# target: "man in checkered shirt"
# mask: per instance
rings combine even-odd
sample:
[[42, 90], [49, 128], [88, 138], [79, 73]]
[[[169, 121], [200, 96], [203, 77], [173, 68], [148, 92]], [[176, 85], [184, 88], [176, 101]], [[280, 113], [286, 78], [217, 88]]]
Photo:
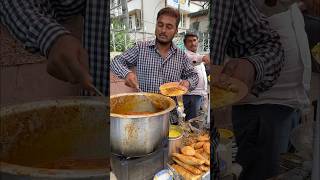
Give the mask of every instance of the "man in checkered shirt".
[[[156, 38], [155, 40], [138, 43], [132, 48], [123, 53], [123, 54], [116, 57], [112, 60], [110, 68], [115, 74], [121, 78], [125, 79], [125, 83], [130, 87], [137, 89], [140, 89], [145, 92], [149, 92], [158, 93], [160, 85], [169, 82], [179, 82], [188, 89], [192, 90], [196, 87], [199, 78], [196, 72], [184, 52], [175, 46], [172, 40], [177, 32], [180, 19], [180, 15], [178, 11], [172, 8], [167, 7], [162, 9], [158, 12], [155, 32]], [[136, 73], [135, 73], [129, 69], [136, 66]]]
[[[226, 54], [231, 57], [224, 67], [223, 73], [243, 81], [248, 87], [250, 93], [256, 96], [272, 87], [276, 82], [280, 74], [281, 69], [284, 63], [284, 52], [281, 44], [279, 35], [275, 31], [271, 30], [266, 18], [260, 13], [251, 0], [216, 0], [211, 1], [210, 8], [211, 36], [211, 45], [210, 50], [212, 63], [220, 65], [224, 64]], [[216, 153], [216, 148], [219, 143], [219, 135], [214, 124], [214, 115], [211, 119], [211, 154], [212, 166], [211, 172], [215, 175], [214, 179], [218, 179], [219, 169], [218, 157]], [[216, 76], [215, 78], [216, 84], [220, 78]], [[245, 143], [249, 144], [252, 142], [247, 142]]]
[[[107, 55], [107, 51], [109, 39], [109, 32], [108, 28], [109, 21], [108, 16], [109, 2], [104, 0], [66, 0], [62, 1], [50, 0], [0, 0], [0, 17], [1, 23], [5, 25], [14, 36], [23, 43], [26, 49], [32, 52], [39, 52], [48, 59], [47, 72], [58, 79], [76, 84], [80, 84], [84, 89], [92, 90], [92, 84], [105, 94], [109, 94], [109, 74], [105, 68]], [[83, 42], [72, 36], [70, 32], [63, 27], [59, 22], [67, 19], [74, 15], [84, 15], [84, 23]]]

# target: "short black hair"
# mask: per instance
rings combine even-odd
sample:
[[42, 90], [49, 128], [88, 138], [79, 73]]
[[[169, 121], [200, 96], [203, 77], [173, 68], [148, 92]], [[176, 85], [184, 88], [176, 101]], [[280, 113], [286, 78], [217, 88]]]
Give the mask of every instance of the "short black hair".
[[184, 38], [183, 42], [185, 43], [188, 37], [196, 37], [198, 40], [198, 35], [195, 33], [191, 32], [187, 32], [184, 37]]
[[158, 12], [157, 17], [157, 21], [159, 17], [163, 15], [165, 15], [176, 18], [176, 26], [177, 28], [180, 22], [180, 14], [178, 10], [170, 7], [166, 7], [162, 9]]

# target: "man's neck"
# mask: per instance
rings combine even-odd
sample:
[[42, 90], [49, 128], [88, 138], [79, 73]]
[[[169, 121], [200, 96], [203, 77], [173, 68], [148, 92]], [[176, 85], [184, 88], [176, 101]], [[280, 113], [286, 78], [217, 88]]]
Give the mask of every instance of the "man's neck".
[[156, 42], [156, 47], [159, 51], [164, 52], [168, 52], [172, 44], [172, 43], [163, 44], [163, 43]]
[[172, 42], [167, 44], [163, 44], [158, 42], [156, 42], [156, 47], [160, 54], [163, 59], [166, 59], [167, 56], [170, 48], [172, 44]]
[[195, 53], [197, 52], [192, 50], [186, 49], [191, 52]]

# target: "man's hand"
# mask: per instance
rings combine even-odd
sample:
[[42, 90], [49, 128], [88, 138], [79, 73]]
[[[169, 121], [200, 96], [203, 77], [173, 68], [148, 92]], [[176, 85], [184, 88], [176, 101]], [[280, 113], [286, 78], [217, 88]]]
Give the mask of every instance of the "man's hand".
[[210, 63], [210, 59], [209, 55], [205, 55], [204, 57], [203, 55], [202, 62], [204, 62], [205, 65], [209, 65]]
[[139, 89], [138, 81], [135, 73], [131, 72], [130, 72], [126, 75], [125, 80], [125, 85], [126, 85], [132, 88]]
[[190, 85], [189, 81], [185, 80], [182, 80], [182, 82], [181, 80], [179, 84], [187, 88], [188, 90], [190, 86]]
[[47, 72], [54, 77], [61, 80], [69, 82], [73, 84], [79, 84], [84, 88], [88, 90], [92, 90], [92, 78], [89, 74], [88, 55], [86, 51], [82, 46], [78, 39], [70, 35], [63, 35], [58, 38], [55, 42], [51, 48], [49, 53], [48, 58]]
[[228, 62], [227, 62], [222, 71], [221, 74], [217, 75], [216, 79], [215, 77], [213, 83], [219, 83], [219, 81], [223, 81], [224, 78], [226, 78], [226, 75], [240, 80], [244, 82], [247, 86], [249, 90], [249, 92], [252, 87], [255, 79], [256, 74], [255, 73], [255, 68], [252, 63], [245, 59], [232, 59]]

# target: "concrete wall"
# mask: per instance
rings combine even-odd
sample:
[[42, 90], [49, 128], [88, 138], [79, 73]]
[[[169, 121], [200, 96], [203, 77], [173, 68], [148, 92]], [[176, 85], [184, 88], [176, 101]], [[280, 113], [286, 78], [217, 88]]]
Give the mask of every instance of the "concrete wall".
[[199, 27], [198, 31], [201, 32], [207, 32], [208, 30], [209, 21], [208, 16], [198, 16], [200, 17], [195, 17], [190, 19], [190, 25], [194, 23], [195, 22], [201, 22], [199, 23]]
[[[136, 9], [140, 9], [143, 11], [143, 15], [142, 24], [144, 28], [143, 27], [138, 31], [140, 32], [144, 32], [152, 34], [150, 35], [146, 34], [145, 37], [147, 39], [153, 38], [153, 35], [155, 30], [155, 26], [157, 14], [159, 10], [165, 7], [165, 0], [132, 0], [128, 2], [128, 12], [132, 11]], [[185, 15], [185, 24], [187, 25], [180, 30], [184, 31], [183, 29], [189, 29], [190, 25], [190, 18], [186, 15], [190, 12], [193, 12], [198, 11], [201, 7], [192, 3], [191, 3], [190, 7], [188, 11], [182, 11]], [[136, 35], [137, 39], [142, 40], [142, 34], [138, 33]]]

